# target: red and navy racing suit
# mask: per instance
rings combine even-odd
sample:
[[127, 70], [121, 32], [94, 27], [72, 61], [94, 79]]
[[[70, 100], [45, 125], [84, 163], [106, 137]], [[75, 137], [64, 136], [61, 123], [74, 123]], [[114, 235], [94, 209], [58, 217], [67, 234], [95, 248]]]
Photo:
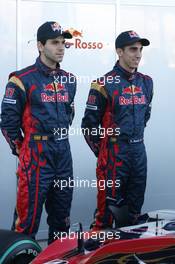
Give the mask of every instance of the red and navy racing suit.
[[[16, 149], [20, 149], [19, 160], [19, 164], [17, 172], [18, 180], [17, 202], [14, 219], [13, 227], [16, 231], [28, 234], [34, 237], [38, 230], [43, 204], [45, 203], [46, 210], [48, 215], [47, 221], [49, 226], [49, 242], [58, 236], [58, 232], [64, 231], [68, 231], [70, 224], [69, 220], [72, 197], [72, 188], [68, 182], [73, 178], [72, 164], [72, 160], [68, 138], [68, 130], [73, 118], [74, 114], [73, 102], [76, 89], [76, 83], [75, 76], [61, 69], [58, 64], [55, 70], [49, 68], [41, 62], [38, 57], [35, 64], [19, 71], [10, 74], [4, 97], [2, 103], [2, 119], [1, 128], [2, 132], [10, 146], [13, 154], [17, 155]], [[59, 188], [63, 185], [66, 187]]]
[[[150, 117], [152, 96], [153, 92], [153, 83], [151, 78], [138, 72], [130, 73], [124, 70], [117, 62], [112, 71], [111, 71], [104, 76], [92, 82], [87, 103], [84, 117], [82, 121], [82, 129], [86, 140], [90, 147], [98, 158], [96, 171], [98, 184], [97, 205], [98, 210], [96, 215], [94, 228], [99, 228], [109, 226], [112, 222], [112, 218], [107, 209], [107, 197], [111, 198], [118, 202], [124, 200], [129, 208], [129, 219], [130, 223], [134, 223], [135, 218], [140, 214], [143, 203], [146, 184], [147, 168], [147, 159], [143, 140], [145, 127], [147, 122]], [[105, 183], [105, 188], [101, 188], [103, 180]]]

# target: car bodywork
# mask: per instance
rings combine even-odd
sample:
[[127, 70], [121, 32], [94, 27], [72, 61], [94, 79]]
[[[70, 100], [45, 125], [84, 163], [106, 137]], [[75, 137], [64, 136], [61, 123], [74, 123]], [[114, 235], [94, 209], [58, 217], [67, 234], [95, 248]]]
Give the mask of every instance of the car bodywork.
[[[117, 264], [154, 263], [171, 264], [175, 263], [175, 211], [171, 210], [158, 210], [142, 215], [140, 218], [140, 223], [134, 226], [126, 226], [118, 228], [102, 230], [97, 232], [92, 236], [92, 231], [84, 232], [85, 236], [81, 237], [82, 229], [80, 228], [79, 232], [71, 238], [70, 236], [63, 239], [58, 239], [50, 245], [32, 261], [32, 264], [100, 264]], [[104, 233], [103, 240], [100, 232]], [[110, 239], [109, 235], [110, 232]]]

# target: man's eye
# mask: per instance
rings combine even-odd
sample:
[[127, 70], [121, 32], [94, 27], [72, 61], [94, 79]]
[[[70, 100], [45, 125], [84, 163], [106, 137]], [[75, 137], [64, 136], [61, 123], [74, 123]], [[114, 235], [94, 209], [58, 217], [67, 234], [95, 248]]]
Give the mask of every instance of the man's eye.
[[134, 47], [130, 49], [133, 51], [136, 51], [138, 49]]
[[65, 42], [65, 41], [60, 42], [58, 41], [54, 41], [53, 43], [54, 45], [63, 44], [64, 46]]

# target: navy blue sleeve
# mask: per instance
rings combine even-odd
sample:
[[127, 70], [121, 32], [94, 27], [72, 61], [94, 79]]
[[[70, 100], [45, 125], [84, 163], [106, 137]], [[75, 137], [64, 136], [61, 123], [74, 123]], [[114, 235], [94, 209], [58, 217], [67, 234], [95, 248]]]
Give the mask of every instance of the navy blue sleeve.
[[74, 100], [76, 92], [77, 83], [76, 78], [72, 73], [71, 76], [73, 81], [71, 83], [71, 90], [69, 91], [70, 97], [69, 104], [67, 106], [67, 112], [69, 116], [69, 124], [71, 125], [73, 121], [75, 114]]
[[21, 131], [22, 125], [22, 117], [25, 105], [26, 100], [26, 96], [25, 89], [23, 84], [19, 78], [15, 76], [11, 76], [13, 77], [10, 77], [9, 81], [6, 87], [5, 94], [2, 101], [1, 108], [1, 130], [3, 134], [10, 146], [14, 155], [17, 155], [16, 150], [21, 145], [23, 138]]
[[145, 127], [147, 123], [150, 118], [151, 114], [152, 105], [153, 91], [153, 82], [151, 78], [147, 81], [148, 100], [147, 98], [148, 102], [147, 103], [147, 109], [145, 115]]
[[107, 100], [107, 95], [105, 89], [105, 87], [97, 82], [92, 82], [91, 87], [86, 105], [85, 113], [83, 118], [82, 121], [82, 131], [85, 138], [89, 146], [97, 157], [99, 153], [100, 138], [99, 133], [99, 128], [102, 122], [102, 119], [106, 108]]

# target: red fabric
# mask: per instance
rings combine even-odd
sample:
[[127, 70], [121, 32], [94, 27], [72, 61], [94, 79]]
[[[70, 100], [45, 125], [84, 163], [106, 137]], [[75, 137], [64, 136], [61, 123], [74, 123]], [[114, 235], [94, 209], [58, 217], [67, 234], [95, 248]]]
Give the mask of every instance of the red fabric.
[[[112, 193], [114, 197], [116, 190], [115, 185], [117, 166], [121, 164], [116, 163], [116, 156], [119, 150], [119, 148], [117, 144], [115, 142], [114, 147], [114, 155], [109, 151], [108, 146], [109, 136], [105, 132], [105, 137], [101, 140], [100, 145], [100, 149], [97, 163], [97, 167], [96, 171], [98, 187], [97, 200], [97, 205], [98, 211], [96, 215], [95, 224], [98, 228], [99, 227], [103, 226], [103, 222], [101, 220], [105, 213], [106, 205], [106, 192], [105, 188], [100, 188], [99, 183], [100, 179], [105, 181], [109, 179], [107, 179], [107, 174], [109, 169], [112, 169], [112, 174], [113, 186]], [[111, 105], [109, 101], [108, 102], [104, 116], [103, 115], [102, 127], [106, 129], [111, 128], [115, 129], [117, 127], [115, 123], [113, 121], [113, 117], [115, 98], [118, 94], [118, 91], [115, 91]], [[113, 162], [112, 163], [114, 164], [112, 168], [109, 167], [108, 162], [110, 158]], [[113, 224], [112, 223], [112, 216], [111, 216], [109, 221], [109, 225]]]
[[[30, 134], [36, 132], [36, 130], [34, 124], [35, 123], [33, 119], [32, 120], [30, 105], [30, 99], [32, 92], [37, 88], [33, 85], [30, 90], [29, 100], [26, 105], [25, 108], [23, 116], [23, 122], [24, 138], [21, 149], [20, 150], [19, 160], [19, 164], [17, 172], [17, 176], [19, 177], [18, 183], [17, 198], [17, 206], [16, 204], [17, 218], [15, 228], [16, 232], [24, 232], [23, 228], [21, 228], [21, 224], [25, 221], [28, 215], [29, 202], [29, 198], [28, 181], [30, 181], [32, 170], [31, 165], [30, 167], [31, 161], [31, 149], [29, 148]], [[26, 169], [29, 168], [28, 170]]]
[[43, 161], [45, 162], [40, 162], [40, 154], [41, 154], [43, 150], [42, 148], [42, 144], [40, 143], [38, 143], [38, 152], [37, 163], [38, 165], [36, 169], [36, 182], [35, 199], [34, 210], [32, 219], [32, 223], [30, 228], [29, 233], [33, 233], [32, 232], [35, 222], [37, 212], [38, 200], [39, 188], [39, 184], [40, 168], [41, 166], [45, 166], [46, 162], [46, 160]]

